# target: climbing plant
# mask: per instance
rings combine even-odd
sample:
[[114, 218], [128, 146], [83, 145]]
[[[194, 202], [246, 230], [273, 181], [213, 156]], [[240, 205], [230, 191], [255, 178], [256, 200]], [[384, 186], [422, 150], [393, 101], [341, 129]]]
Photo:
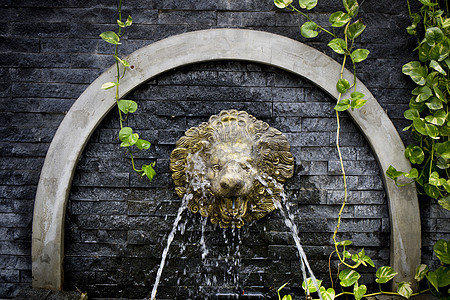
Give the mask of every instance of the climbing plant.
[[[299, 0], [299, 8], [293, 5], [293, 0], [273, 0], [278, 8], [291, 10], [308, 20], [300, 28], [301, 35], [306, 38], [313, 38], [323, 32], [331, 36], [328, 46], [342, 57], [341, 69], [336, 85], [338, 99], [335, 108], [337, 121], [336, 142], [342, 173], [344, 186], [344, 197], [333, 236], [335, 252], [339, 260], [339, 266], [346, 267], [337, 274], [342, 292], [321, 286], [322, 281], [316, 281], [309, 278], [304, 281], [302, 286], [308, 299], [312, 299], [310, 293], [317, 293], [320, 299], [333, 299], [345, 295], [351, 295], [356, 299], [384, 294], [402, 296], [406, 298], [428, 291], [439, 294], [439, 289], [450, 284], [450, 270], [448, 263], [450, 241], [440, 240], [435, 246], [433, 250], [443, 265], [432, 273], [425, 264], [418, 266], [415, 276], [417, 281], [427, 278], [429, 289], [414, 293], [409, 282], [397, 282], [397, 292], [388, 292], [381, 289], [382, 284], [390, 282], [398, 274], [390, 266], [382, 266], [376, 270], [376, 281], [380, 286], [379, 292], [367, 293], [367, 287], [358, 282], [361, 276], [356, 269], [361, 266], [376, 267], [370, 257], [366, 255], [364, 249], [356, 253], [352, 253], [345, 248], [353, 243], [348, 240], [337, 242], [336, 236], [340, 226], [341, 216], [347, 201], [347, 186], [344, 166], [339, 144], [339, 135], [340, 131], [339, 112], [362, 107], [366, 102], [365, 95], [356, 90], [356, 64], [366, 59], [370, 50], [355, 48], [355, 39], [362, 34], [366, 27], [361, 19], [355, 21], [360, 6], [357, 0], [342, 0], [344, 10], [332, 13], [328, 18], [333, 30], [330, 31], [313, 21], [308, 12], [317, 5], [318, 0]], [[420, 62], [413, 62], [403, 66], [403, 72], [411, 77], [420, 86], [414, 90], [411, 109], [404, 114], [414, 123], [409, 127], [423, 136], [420, 146], [411, 145], [407, 149], [406, 156], [414, 163], [425, 163], [421, 175], [415, 168], [408, 173], [396, 171], [392, 166], [387, 172], [390, 177], [396, 180], [401, 176], [420, 180], [420, 175], [426, 193], [434, 197], [445, 196], [440, 204], [449, 207], [447, 194], [450, 186], [447, 170], [449, 166], [450, 146], [448, 141], [449, 129], [448, 109], [447, 102], [449, 89], [448, 72], [450, 61], [448, 57], [449, 49], [448, 31], [450, 20], [444, 16], [444, 12], [435, 8], [436, 3], [420, 0], [424, 6], [421, 11], [424, 19], [433, 19], [432, 28], [425, 26], [426, 36], [419, 44], [419, 52], [427, 65], [422, 66]], [[344, 69], [350, 59], [354, 79], [350, 82], [342, 76]], [[415, 33], [421, 18], [417, 15], [412, 15], [413, 25], [408, 28], [408, 32]], [[289, 295], [281, 296], [280, 292], [286, 284], [278, 289], [278, 299], [288, 300], [293, 298]], [[336, 33], [336, 28], [342, 28], [340, 38]], [[345, 99], [343, 95], [352, 90], [350, 96]], [[427, 150], [430, 158], [424, 159]], [[426, 117], [425, 110], [430, 112]]]
[[129, 62], [124, 59], [119, 57], [119, 48], [120, 42], [126, 31], [126, 29], [132, 25], [132, 18], [130, 15], [125, 21], [122, 21], [122, 0], [118, 0], [117, 5], [118, 17], [117, 22], [118, 28], [118, 32], [108, 31], [101, 33], [100, 36], [104, 41], [114, 46], [114, 52], [113, 56], [115, 60], [116, 70], [116, 80], [104, 83], [101, 88], [105, 90], [115, 88], [115, 98], [118, 110], [120, 127], [118, 138], [121, 142], [120, 147], [126, 148], [130, 158], [133, 170], [141, 176], [146, 176], [151, 181], [157, 173], [154, 170], [155, 162], [142, 165], [140, 169], [136, 168], [135, 164], [134, 155], [139, 151], [148, 149], [151, 147], [151, 143], [143, 139], [139, 139], [139, 134], [133, 131], [132, 127], [124, 126], [124, 122], [127, 120], [128, 114], [136, 112], [138, 107], [137, 103], [132, 100], [119, 99], [119, 93], [120, 81], [125, 75], [127, 70], [135, 68]]
[[[404, 112], [404, 117], [412, 122], [405, 130], [411, 131], [415, 141], [406, 148], [405, 155], [415, 167], [407, 172], [396, 170], [394, 166], [389, 167], [387, 175], [399, 185], [405, 185], [415, 181], [421, 192], [432, 198], [437, 199], [439, 204], [445, 209], [450, 210], [450, 181], [449, 177], [450, 157], [450, 121], [449, 117], [450, 83], [450, 19], [448, 15], [448, 2], [441, 6], [437, 0], [420, 0], [422, 6], [418, 13], [412, 13], [408, 2], [410, 16], [412, 23], [407, 29], [408, 33], [417, 37], [418, 60], [409, 62], [403, 66], [402, 72], [410, 77], [416, 86], [412, 91], [412, 97], [409, 103], [409, 109]], [[402, 176], [411, 179], [406, 183], [399, 183]]]

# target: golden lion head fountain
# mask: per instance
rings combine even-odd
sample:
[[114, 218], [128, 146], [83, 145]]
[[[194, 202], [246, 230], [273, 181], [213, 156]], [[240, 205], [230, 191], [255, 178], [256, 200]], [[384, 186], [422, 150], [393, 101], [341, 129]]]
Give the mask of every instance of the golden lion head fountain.
[[235, 226], [239, 228], [245, 223], [259, 219], [275, 209], [274, 201], [280, 201], [283, 190], [282, 183], [293, 175], [294, 167], [294, 159], [290, 151], [290, 146], [286, 138], [282, 133], [244, 111], [230, 110], [225, 110], [216, 115], [211, 116], [208, 122], [203, 123], [186, 131], [184, 136], [179, 139], [170, 157], [170, 167], [175, 185], [176, 192], [181, 198], [189, 194], [188, 208], [195, 213], [199, 212], [204, 217], [209, 217], [213, 224], [218, 224], [223, 228]]

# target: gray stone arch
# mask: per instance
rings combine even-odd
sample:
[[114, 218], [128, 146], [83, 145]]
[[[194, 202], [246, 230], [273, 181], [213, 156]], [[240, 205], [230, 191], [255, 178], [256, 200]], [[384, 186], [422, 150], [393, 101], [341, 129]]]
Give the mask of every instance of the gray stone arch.
[[[197, 62], [217, 60], [242, 60], [266, 64], [283, 69], [308, 79], [337, 100], [338, 94], [335, 88], [335, 84], [341, 65], [317, 50], [291, 39], [282, 36], [264, 32], [240, 29], [211, 29], [186, 33], [170, 37], [147, 46], [136, 51], [127, 57], [133, 68], [121, 82], [120, 97], [123, 97], [136, 87], [149, 79], [174, 68]], [[65, 212], [72, 180], [78, 160], [91, 135], [103, 118], [115, 104], [114, 90], [100, 90], [102, 83], [114, 80], [116, 66], [113, 66], [95, 80], [82, 94], [73, 105], [60, 125], [49, 147], [39, 180], [34, 207], [32, 242], [32, 269], [33, 287], [61, 290], [63, 285], [64, 227]], [[387, 115], [367, 88], [358, 80], [358, 90], [365, 94], [368, 101], [363, 108], [348, 112], [351, 117], [367, 139], [380, 166], [388, 199], [391, 229], [391, 245], [390, 254], [391, 266], [400, 274], [395, 278], [399, 281], [412, 281], [416, 266], [420, 263], [421, 232], [419, 208], [415, 186], [411, 185], [401, 188], [397, 187], [392, 180], [386, 177], [385, 172], [391, 163], [400, 169], [410, 169], [410, 164], [404, 156], [404, 146], [395, 128]], [[346, 70], [344, 76], [350, 79], [353, 75]]]

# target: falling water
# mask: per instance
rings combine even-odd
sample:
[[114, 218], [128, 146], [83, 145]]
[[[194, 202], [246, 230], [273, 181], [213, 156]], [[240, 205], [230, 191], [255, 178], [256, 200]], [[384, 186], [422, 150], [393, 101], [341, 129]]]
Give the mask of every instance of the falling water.
[[[298, 228], [294, 221], [294, 216], [289, 210], [287, 203], [287, 197], [283, 190], [283, 186], [274, 179], [266, 174], [263, 174], [263, 177], [268, 179], [273, 183], [275, 187], [281, 190], [280, 196], [282, 197], [282, 204], [274, 197], [272, 197], [273, 202], [276, 208], [279, 209], [285, 221], [285, 224], [290, 230], [300, 257], [301, 268], [303, 277], [305, 283], [307, 294], [309, 294], [308, 286], [307, 281], [307, 277], [305, 267], [306, 266], [316, 289], [319, 291], [318, 283], [309, 264], [305, 253], [301, 244], [300, 239], [298, 233]], [[267, 192], [271, 195], [274, 193], [270, 190], [269, 185], [261, 176], [257, 175], [255, 178], [265, 187]], [[318, 291], [319, 298], [322, 300], [322, 295]]]
[[205, 236], [206, 226], [208, 218], [204, 217], [202, 221], [201, 234], [202, 234], [201, 237], [200, 242], [202, 253], [202, 260], [205, 260], [206, 256], [208, 255], [209, 251], [206, 246], [205, 240]]
[[150, 299], [152, 300], [156, 299], [156, 295], [158, 286], [161, 278], [162, 273], [170, 246], [173, 240], [176, 233], [178, 227], [178, 223], [180, 222], [182, 215], [182, 214], [187, 207], [187, 205], [188, 201], [194, 196], [191, 194], [185, 194], [182, 200], [182, 202], [180, 208], [178, 209], [178, 213], [173, 225], [172, 229], [169, 235], [167, 240], [167, 244], [164, 250], [163, 251], [161, 262], [159, 267], [153, 288]]

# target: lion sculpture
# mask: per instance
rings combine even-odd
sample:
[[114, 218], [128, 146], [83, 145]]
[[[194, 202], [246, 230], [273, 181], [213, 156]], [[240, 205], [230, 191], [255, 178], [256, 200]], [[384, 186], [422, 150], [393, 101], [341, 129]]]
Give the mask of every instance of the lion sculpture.
[[210, 217], [212, 224], [219, 224], [221, 228], [234, 227], [242, 227], [244, 223], [259, 219], [275, 209], [274, 201], [280, 201], [283, 190], [282, 184], [294, 174], [294, 159], [290, 151], [290, 146], [286, 138], [282, 133], [244, 111], [230, 110], [225, 110], [210, 117], [209, 122], [205, 122], [186, 131], [184, 136], [179, 139], [170, 157], [170, 168], [175, 185], [176, 192], [180, 198], [190, 194], [187, 206], [194, 213], [200, 212], [203, 217]]

